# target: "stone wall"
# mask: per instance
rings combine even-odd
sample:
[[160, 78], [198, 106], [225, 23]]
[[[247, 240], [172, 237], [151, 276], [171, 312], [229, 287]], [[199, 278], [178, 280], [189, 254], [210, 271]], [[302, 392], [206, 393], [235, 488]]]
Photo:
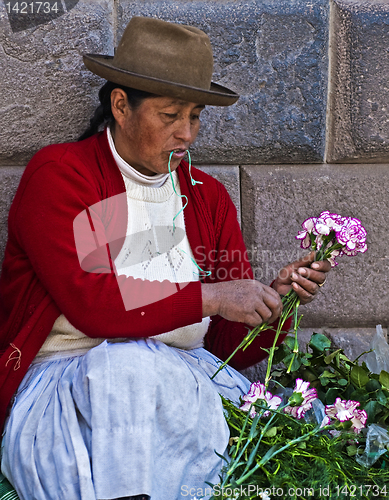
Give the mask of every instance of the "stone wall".
[[[389, 251], [387, 190], [389, 185], [389, 3], [385, 0], [81, 0], [50, 1], [51, 11], [44, 17], [38, 13], [24, 15], [10, 9], [18, 2], [0, 2], [0, 98], [0, 262], [5, 246], [7, 212], [24, 166], [35, 152], [47, 144], [75, 140], [86, 126], [97, 101], [97, 91], [102, 81], [83, 67], [81, 54], [85, 52], [112, 54], [126, 24], [133, 15], [145, 15], [197, 26], [207, 32], [213, 44], [215, 57], [214, 81], [233, 89], [242, 95], [237, 104], [227, 108], [207, 108], [203, 114], [201, 133], [192, 151], [195, 163], [221, 180], [228, 188], [240, 214], [243, 232], [257, 277], [269, 284], [279, 267], [301, 254], [295, 236], [303, 219], [327, 209], [360, 218], [368, 231], [369, 253], [353, 259], [345, 258], [331, 275], [317, 300], [305, 308], [303, 326], [358, 332], [367, 345], [375, 324], [388, 325]], [[61, 9], [54, 13], [54, 3]]]

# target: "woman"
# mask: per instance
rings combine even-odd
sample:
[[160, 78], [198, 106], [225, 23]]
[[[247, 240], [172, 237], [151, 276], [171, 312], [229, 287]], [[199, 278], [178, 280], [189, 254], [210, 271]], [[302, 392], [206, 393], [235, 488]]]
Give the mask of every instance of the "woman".
[[[207, 495], [205, 481], [217, 483], [222, 462], [215, 452], [225, 454], [229, 436], [218, 393], [236, 401], [248, 388], [250, 382], [230, 367], [211, 380], [220, 359], [225, 359], [240, 342], [248, 327], [278, 319], [282, 308], [280, 297], [293, 287], [304, 304], [312, 300], [330, 267], [328, 262], [311, 264], [313, 256], [285, 267], [270, 287], [254, 281], [233, 205], [222, 184], [182, 161], [198, 133], [200, 114], [205, 105], [232, 105], [239, 96], [212, 82], [212, 51], [208, 37], [198, 29], [147, 18], [132, 18], [113, 58], [91, 54], [84, 57], [87, 68], [109, 81], [100, 91], [101, 104], [81, 142], [50, 146], [37, 153], [26, 168], [9, 214], [9, 236], [0, 284], [0, 330], [3, 348], [1, 397], [3, 418], [13, 395], [3, 441], [2, 471], [15, 487], [21, 499], [153, 499], [162, 500]], [[271, 346], [274, 335], [270, 332], [234, 358], [231, 365], [240, 370], [264, 358], [263, 348]], [[104, 132], [96, 133], [100, 125], [106, 125]]]

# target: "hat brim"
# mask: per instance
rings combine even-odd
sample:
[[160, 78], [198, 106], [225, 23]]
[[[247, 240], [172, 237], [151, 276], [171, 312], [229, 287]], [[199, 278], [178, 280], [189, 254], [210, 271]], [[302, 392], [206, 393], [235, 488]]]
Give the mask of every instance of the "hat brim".
[[205, 105], [226, 106], [234, 104], [238, 100], [239, 95], [232, 91], [222, 86], [212, 82], [209, 90], [202, 89], [168, 81], [131, 72], [114, 66], [113, 61], [113, 56], [108, 56], [96, 54], [83, 54], [83, 60], [85, 65], [90, 71], [107, 80], [125, 86], [159, 95], [178, 98], [187, 101]]

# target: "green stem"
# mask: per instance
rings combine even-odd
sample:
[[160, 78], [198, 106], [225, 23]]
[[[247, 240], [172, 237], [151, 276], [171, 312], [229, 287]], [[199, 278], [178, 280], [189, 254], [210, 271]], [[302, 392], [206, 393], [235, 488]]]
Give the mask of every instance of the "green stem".
[[299, 299], [296, 293], [292, 290], [282, 298], [284, 307], [278, 325], [275, 337], [271, 348], [269, 354], [266, 374], [265, 381], [265, 385], [267, 389], [269, 382], [271, 378], [270, 374], [273, 361], [274, 354], [280, 333], [285, 322], [298, 306], [299, 304]]
[[315, 434], [320, 430], [321, 430], [319, 426], [314, 429], [306, 434], [289, 442], [285, 445], [277, 450], [270, 456], [266, 460], [262, 459], [258, 462], [254, 468], [236, 481], [236, 484], [239, 485], [243, 483], [249, 477], [259, 468], [266, 464], [266, 463], [272, 459], [277, 455], [282, 452], [294, 445], [300, 442], [305, 441], [311, 436]]

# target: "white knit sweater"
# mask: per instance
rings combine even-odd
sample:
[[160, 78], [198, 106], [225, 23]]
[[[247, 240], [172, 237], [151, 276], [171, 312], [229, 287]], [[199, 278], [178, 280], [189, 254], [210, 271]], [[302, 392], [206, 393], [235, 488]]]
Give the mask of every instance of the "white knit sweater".
[[[199, 280], [199, 271], [194, 262], [193, 254], [186, 234], [182, 206], [178, 176], [174, 171], [172, 175], [177, 194], [175, 194], [169, 174], [159, 174], [151, 177], [140, 174], [121, 158], [117, 152], [109, 128], [108, 131], [108, 140], [113, 155], [125, 181], [129, 217], [127, 229], [127, 237], [119, 254], [115, 260], [117, 274], [148, 280], [169, 281], [179, 283]], [[90, 338], [71, 325], [64, 315], [60, 315], [54, 324], [51, 332], [38, 353], [39, 358], [60, 352], [83, 353], [106, 340], [102, 338]], [[208, 329], [210, 318], [203, 318], [202, 322], [184, 327], [152, 337], [169, 345], [184, 349], [191, 349], [203, 346], [203, 339]], [[112, 342], [126, 341], [126, 338], [108, 340]], [[173, 218], [175, 227], [173, 231]]]

